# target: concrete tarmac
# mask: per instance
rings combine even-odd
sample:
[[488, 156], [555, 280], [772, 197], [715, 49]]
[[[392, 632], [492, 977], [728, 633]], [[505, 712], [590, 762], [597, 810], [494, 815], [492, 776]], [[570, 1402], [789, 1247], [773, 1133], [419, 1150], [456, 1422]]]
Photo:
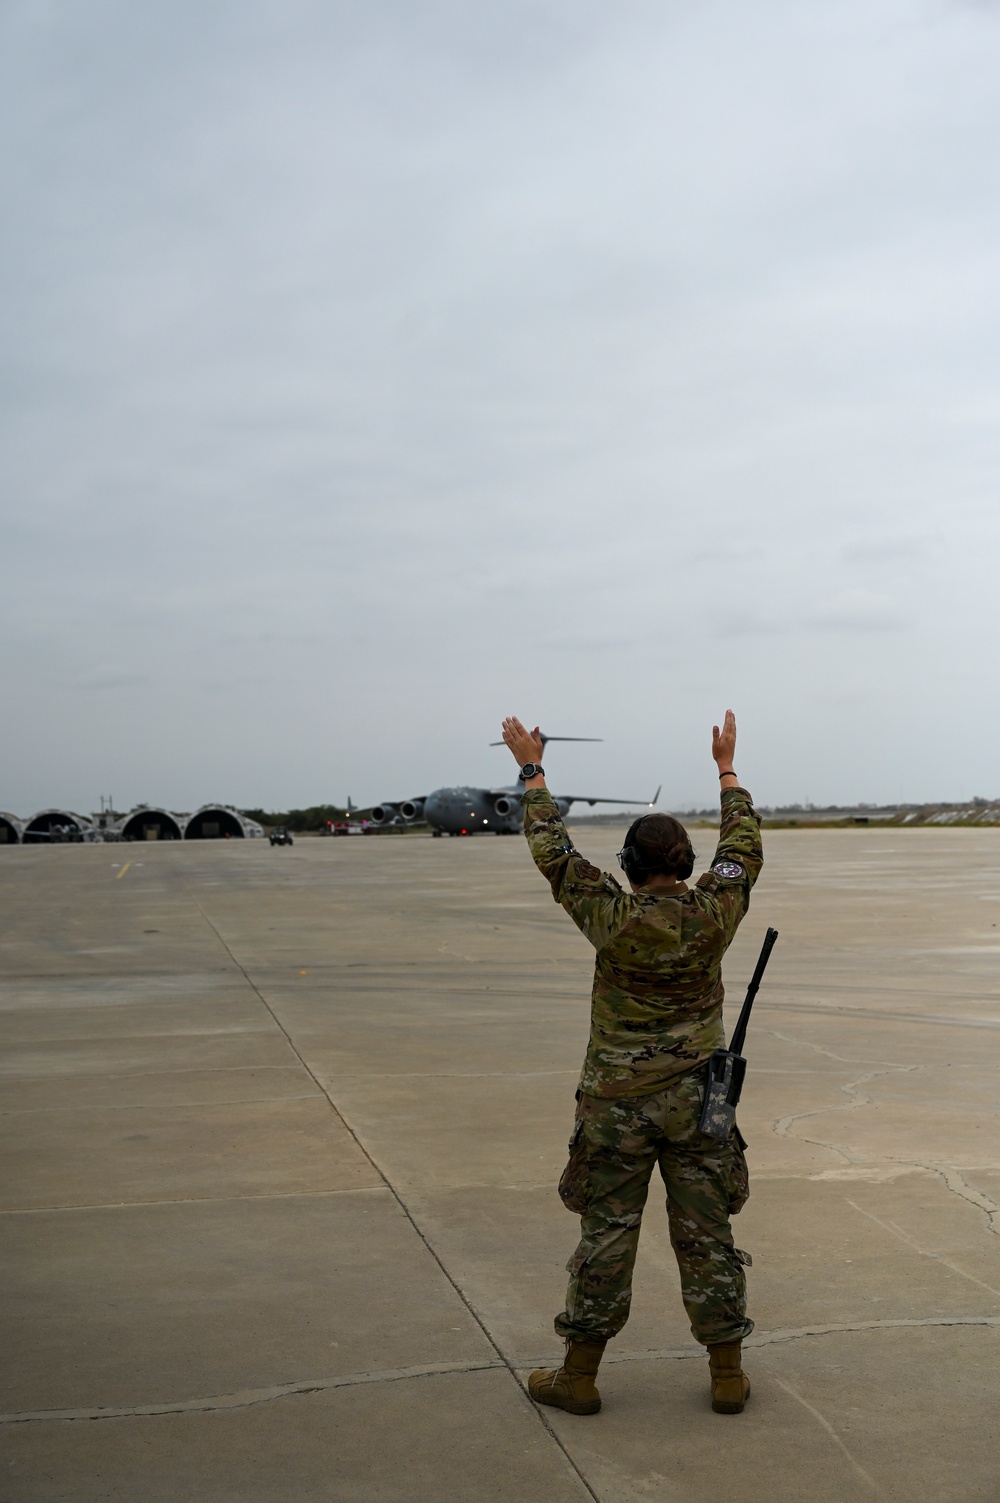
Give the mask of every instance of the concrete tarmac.
[[[752, 1198], [734, 1226], [750, 1253], [752, 1400], [739, 1418], [711, 1414], [704, 1352], [689, 1337], [656, 1184], [645, 1215], [631, 1319], [601, 1368], [602, 1414], [584, 1419], [534, 1407], [524, 1393], [526, 1370], [560, 1353], [552, 1331], [578, 1226], [556, 1197], [586, 1034], [592, 951], [551, 899], [520, 838], [300, 840], [290, 851], [255, 842], [0, 849], [3, 1164], [3, 1380], [0, 1502], [229, 1503], [603, 1500], [607, 1503], [848, 1503], [869, 1498], [944, 1503], [1000, 1501], [1000, 1149], [998, 1143], [1000, 1036], [1000, 830], [774, 831], [750, 913], [725, 965], [733, 1017], [767, 924], [782, 932], [751, 1028], [741, 1124], [750, 1144]], [[610, 866], [622, 832], [604, 828], [578, 835], [589, 857]], [[713, 837], [698, 830], [695, 844], [708, 865]]]

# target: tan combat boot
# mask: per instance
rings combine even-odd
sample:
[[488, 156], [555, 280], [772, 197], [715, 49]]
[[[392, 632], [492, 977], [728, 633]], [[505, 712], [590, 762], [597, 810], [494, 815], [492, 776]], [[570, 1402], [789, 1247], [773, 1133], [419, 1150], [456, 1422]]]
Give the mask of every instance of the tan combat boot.
[[577, 1415], [597, 1414], [601, 1407], [601, 1398], [594, 1382], [606, 1343], [598, 1340], [584, 1341], [570, 1338], [567, 1342], [567, 1350], [562, 1366], [558, 1369], [536, 1370], [530, 1374], [528, 1382], [530, 1396], [537, 1402], [557, 1407]]
[[717, 1414], [737, 1414], [742, 1412], [750, 1392], [750, 1382], [741, 1369], [741, 1340], [711, 1345], [708, 1349], [711, 1381], [712, 1407]]

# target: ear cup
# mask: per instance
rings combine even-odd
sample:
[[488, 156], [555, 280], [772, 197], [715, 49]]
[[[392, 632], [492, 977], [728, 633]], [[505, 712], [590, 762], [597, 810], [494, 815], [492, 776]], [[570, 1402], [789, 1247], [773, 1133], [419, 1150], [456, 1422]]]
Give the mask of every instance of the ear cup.
[[623, 846], [619, 854], [619, 864], [626, 876], [631, 880], [644, 871], [638, 850], [634, 842], [636, 833], [645, 816], [639, 816], [632, 824], [627, 832]]

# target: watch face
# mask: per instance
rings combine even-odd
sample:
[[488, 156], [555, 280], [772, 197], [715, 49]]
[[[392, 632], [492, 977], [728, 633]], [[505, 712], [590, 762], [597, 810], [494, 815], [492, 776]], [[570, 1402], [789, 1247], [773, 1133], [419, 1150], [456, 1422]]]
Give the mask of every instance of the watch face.
[[521, 778], [527, 779], [536, 775], [541, 770], [540, 767], [532, 762], [527, 762], [521, 769]]

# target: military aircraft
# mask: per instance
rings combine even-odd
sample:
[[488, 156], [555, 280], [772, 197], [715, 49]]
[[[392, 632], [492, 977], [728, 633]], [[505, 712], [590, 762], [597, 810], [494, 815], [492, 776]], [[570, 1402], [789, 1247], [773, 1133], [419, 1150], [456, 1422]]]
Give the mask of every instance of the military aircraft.
[[[439, 788], [426, 795], [396, 803], [387, 801], [372, 807], [369, 818], [378, 827], [427, 823], [433, 836], [464, 836], [476, 833], [515, 834], [522, 828], [521, 795], [524, 789], [517, 783], [507, 787], [481, 788], [464, 786]], [[574, 802], [584, 802], [591, 806], [603, 803], [653, 807], [662, 791], [658, 788], [653, 800], [609, 798], [587, 795], [552, 795], [560, 811], [565, 816]], [[541, 735], [543, 747], [550, 741], [596, 741], [602, 738], [553, 737]], [[490, 743], [499, 747], [502, 742]]]

